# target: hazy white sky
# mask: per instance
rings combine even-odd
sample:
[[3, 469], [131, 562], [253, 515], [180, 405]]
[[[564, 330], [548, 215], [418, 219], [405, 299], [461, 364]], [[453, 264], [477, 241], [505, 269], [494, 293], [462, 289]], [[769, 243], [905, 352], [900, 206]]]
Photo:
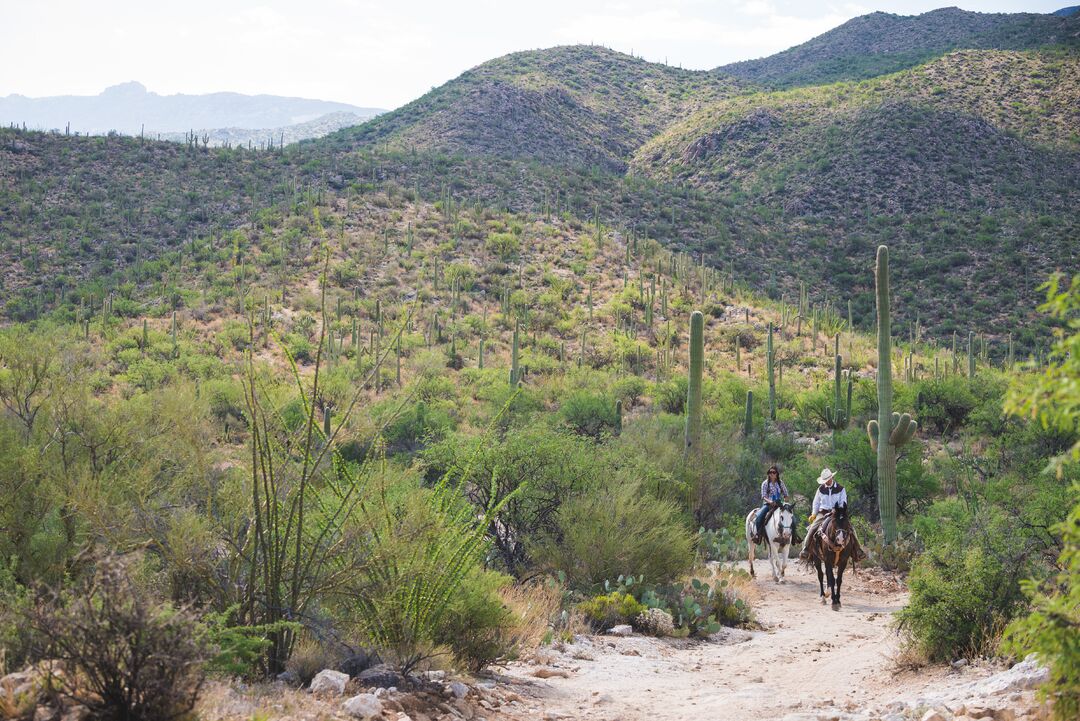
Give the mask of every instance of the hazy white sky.
[[[862, 0], [815, 3], [797, 0], [537, 0], [533, 2], [495, 2], [491, 0], [398, 0], [392, 3], [367, 0], [182, 0], [168, 3], [151, 0], [4, 0], [0, 21], [0, 95], [98, 94], [105, 86], [136, 79], [160, 94], [232, 91], [309, 97], [386, 108], [396, 107], [490, 58], [514, 51], [556, 45], [593, 42], [658, 61], [700, 69], [770, 54], [802, 42], [853, 17], [876, 10], [912, 15], [949, 4], [950, 0]], [[969, 0], [960, 7], [983, 12], [1050, 12], [1077, 0]]]

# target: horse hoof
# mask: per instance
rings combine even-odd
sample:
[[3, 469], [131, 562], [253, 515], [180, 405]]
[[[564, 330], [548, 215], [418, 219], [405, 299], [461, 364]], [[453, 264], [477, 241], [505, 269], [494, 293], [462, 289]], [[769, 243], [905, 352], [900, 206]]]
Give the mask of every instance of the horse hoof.
[[832, 610], [837, 611], [841, 610], [841, 604], [838, 602], [833, 602], [832, 605]]
[[821, 597], [820, 601], [822, 605], [825, 605], [827, 603], [827, 599], [825, 597]]

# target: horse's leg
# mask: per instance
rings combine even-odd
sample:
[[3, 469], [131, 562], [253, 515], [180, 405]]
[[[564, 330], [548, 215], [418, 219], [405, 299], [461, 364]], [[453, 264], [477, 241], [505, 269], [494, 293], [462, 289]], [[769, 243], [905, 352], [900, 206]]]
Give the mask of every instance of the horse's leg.
[[780, 582], [783, 583], [785, 575], [787, 561], [790, 550], [790, 544], [785, 544], [780, 550]]
[[825, 563], [825, 569], [831, 598], [834, 610], [837, 609], [835, 585], [836, 581], [834, 574], [834, 568], [832, 558], [827, 557]]
[[816, 555], [814, 558], [814, 564], [816, 568], [820, 591], [820, 600], [823, 605], [826, 603], [826, 599], [824, 587], [824, 578], [822, 570], [822, 561]]
[[848, 561], [848, 556], [845, 554], [841, 557], [837, 571], [836, 580], [835, 593], [833, 597], [833, 605], [834, 609], [839, 609], [841, 605], [841, 588], [843, 575]]
[[770, 564], [775, 582], [780, 583], [779, 562], [779, 553], [775, 541], [769, 540], [769, 554]]
[[755, 546], [752, 540], [748, 525], [747, 535], [748, 553], [748, 557], [751, 577], [755, 577], [754, 563], [755, 551]]

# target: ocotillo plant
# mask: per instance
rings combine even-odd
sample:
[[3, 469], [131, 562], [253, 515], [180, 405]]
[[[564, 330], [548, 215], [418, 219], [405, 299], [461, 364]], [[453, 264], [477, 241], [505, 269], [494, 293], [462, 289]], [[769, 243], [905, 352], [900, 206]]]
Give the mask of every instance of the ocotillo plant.
[[850, 420], [851, 402], [851, 381], [849, 376], [847, 405], [844, 407], [841, 389], [841, 376], [842, 358], [838, 353], [835, 357], [834, 390], [834, 401], [832, 406], [826, 406], [826, 425], [833, 430], [841, 430], [847, 427]]
[[888, 269], [888, 248], [882, 244], [877, 251], [875, 275], [878, 330], [878, 365], [877, 369], [878, 419], [868, 422], [867, 431], [871, 445], [877, 456], [878, 494], [879, 510], [885, 543], [890, 544], [896, 539], [896, 464], [898, 448], [910, 441], [917, 429], [917, 424], [909, 414], [892, 413], [891, 341], [890, 330], [890, 299]]
[[690, 325], [689, 354], [689, 371], [687, 401], [686, 405], [685, 450], [686, 454], [696, 453], [700, 445], [702, 405], [702, 380], [704, 360], [703, 326], [704, 322], [702, 311], [694, 311], [691, 316]]
[[774, 357], [773, 334], [773, 327], [770, 320], [768, 327], [767, 348], [766, 356], [767, 372], [769, 391], [769, 420], [776, 421], [776, 391], [775, 380]]

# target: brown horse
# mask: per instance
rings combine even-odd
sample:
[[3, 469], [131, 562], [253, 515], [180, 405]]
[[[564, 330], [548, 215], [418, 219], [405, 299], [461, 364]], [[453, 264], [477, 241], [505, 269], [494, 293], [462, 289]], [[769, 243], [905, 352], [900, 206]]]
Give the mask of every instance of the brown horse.
[[833, 610], [839, 610], [841, 606], [841, 590], [843, 575], [849, 561], [853, 564], [864, 557], [856, 536], [850, 524], [847, 505], [837, 506], [815, 533], [808, 546], [808, 564], [812, 562], [816, 569], [819, 582], [821, 604], [826, 604], [825, 581], [827, 577]]

